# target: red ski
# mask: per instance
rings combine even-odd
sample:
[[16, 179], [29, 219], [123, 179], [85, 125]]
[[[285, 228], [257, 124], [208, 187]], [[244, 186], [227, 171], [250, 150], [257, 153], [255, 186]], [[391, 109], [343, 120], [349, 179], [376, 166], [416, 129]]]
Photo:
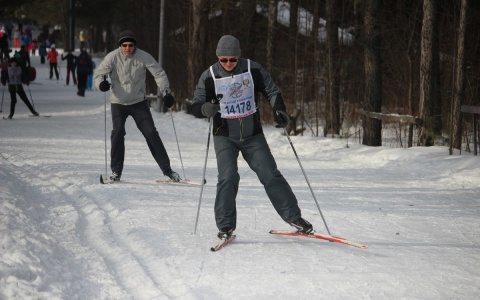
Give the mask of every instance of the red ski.
[[210, 248], [212, 249], [209, 249], [213, 252], [219, 251], [221, 249], [236, 238], [236, 235], [232, 235], [227, 239], [221, 240], [218, 244]]
[[312, 233], [308, 234], [299, 232], [271, 230], [269, 233], [272, 234], [287, 236], [297, 236], [327, 240], [331, 242], [334, 242], [348, 245], [353, 246], [359, 248], [365, 249], [369, 247], [369, 245], [364, 244], [351, 241], [345, 239], [345, 238], [327, 235], [325, 235], [317, 233]]

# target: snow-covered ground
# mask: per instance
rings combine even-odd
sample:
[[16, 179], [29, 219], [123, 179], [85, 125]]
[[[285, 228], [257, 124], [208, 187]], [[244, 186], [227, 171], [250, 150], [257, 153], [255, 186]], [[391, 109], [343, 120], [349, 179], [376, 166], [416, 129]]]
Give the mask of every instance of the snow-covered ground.
[[[153, 181], [162, 176], [149, 152], [147, 145], [131, 119], [127, 120], [126, 157], [122, 183], [101, 186], [98, 175], [105, 173], [105, 94], [98, 91], [87, 92], [85, 98], [77, 97], [75, 86], [65, 86], [65, 63], [61, 67], [62, 80], [49, 80], [47, 65], [40, 65], [38, 56], [31, 59], [37, 68], [37, 79], [29, 87], [37, 110], [52, 118], [27, 118], [29, 113], [22, 101], [18, 102], [14, 121], [0, 120], [0, 299], [477, 299], [480, 289], [480, 157], [465, 152], [450, 156], [446, 147], [410, 148], [367, 147], [340, 139], [307, 136], [291, 138], [332, 234], [371, 245], [367, 250], [320, 240], [269, 235], [270, 229], [291, 229], [276, 214], [255, 175], [240, 158], [239, 171], [242, 180], [237, 199], [238, 217], [237, 240], [215, 254], [208, 249], [217, 241], [213, 212], [216, 176], [216, 162], [211, 144], [206, 173], [207, 184], [203, 192], [197, 231], [193, 235], [201, 189], [197, 187], [159, 184]], [[208, 123], [181, 112], [162, 114], [152, 110], [157, 128], [167, 148], [175, 170], [192, 181], [202, 178], [208, 135]], [[265, 126], [265, 133], [280, 170], [288, 180], [297, 196], [305, 218], [313, 223], [317, 232], [326, 233], [326, 228], [287, 138], [272, 126]], [[8, 115], [11, 97], [5, 91], [2, 116]], [[183, 170], [175, 137], [173, 123], [176, 130], [183, 162]], [[109, 106], [107, 112], [107, 137], [111, 129]]]

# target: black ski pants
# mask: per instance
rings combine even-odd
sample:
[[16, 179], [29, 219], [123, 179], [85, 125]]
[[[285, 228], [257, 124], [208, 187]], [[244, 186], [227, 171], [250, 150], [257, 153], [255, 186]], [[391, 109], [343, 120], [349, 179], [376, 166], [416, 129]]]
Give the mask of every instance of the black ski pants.
[[238, 171], [238, 158], [240, 151], [244, 159], [255, 173], [263, 186], [270, 201], [279, 215], [285, 222], [290, 223], [301, 217], [301, 211], [298, 205], [298, 201], [289, 184], [278, 169], [274, 158], [270, 150], [263, 133], [241, 140], [220, 136], [214, 136], [214, 145], [217, 161], [218, 176], [217, 191], [214, 210], [217, 228], [221, 231], [228, 229], [235, 229], [237, 220], [236, 201], [240, 178]]
[[35, 110], [29, 100], [21, 84], [12, 85], [14, 84], [10, 85], [9, 86], [9, 91], [11, 98], [10, 115], [8, 116], [12, 117], [14, 116], [16, 103], [17, 103], [17, 99], [16, 95], [18, 92], [18, 94], [20, 98], [26, 105], [28, 107], [32, 114], [35, 114]]
[[[77, 86], [77, 94], [84, 97], [86, 88], [88, 74], [77, 74], [78, 83]], [[113, 113], [113, 108], [112, 111]]]
[[126, 119], [131, 115], [134, 120], [137, 127], [141, 132], [145, 138], [148, 146], [152, 155], [162, 171], [164, 173], [170, 170], [170, 161], [164, 145], [154, 124], [153, 118], [146, 100], [132, 105], [124, 105], [112, 103], [111, 106], [112, 122], [113, 128], [111, 134], [111, 171], [121, 175], [124, 167], [125, 147], [125, 137], [126, 133], [125, 128]]
[[53, 71], [55, 71], [56, 79], [59, 80], [59, 72], [57, 67], [57, 63], [50, 63], [50, 73], [49, 78], [52, 79], [53, 77]]

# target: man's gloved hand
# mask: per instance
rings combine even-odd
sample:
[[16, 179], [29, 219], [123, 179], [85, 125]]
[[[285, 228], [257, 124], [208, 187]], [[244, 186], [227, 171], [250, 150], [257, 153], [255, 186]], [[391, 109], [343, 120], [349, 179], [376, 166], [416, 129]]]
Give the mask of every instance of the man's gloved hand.
[[163, 98], [163, 100], [167, 108], [169, 108], [173, 106], [175, 101], [174, 102], [174, 98], [170, 93], [166, 93]]
[[277, 110], [275, 113], [274, 117], [274, 121], [278, 124], [274, 127], [279, 128], [286, 128], [289, 122], [289, 117], [286, 113], [286, 112], [281, 110]]
[[99, 85], [99, 90], [103, 92], [105, 92], [109, 90], [111, 85], [107, 80], [103, 80]]
[[214, 116], [219, 110], [219, 104], [212, 103], [208, 102], [207, 102], [203, 104], [201, 108], [201, 111], [203, 115], [209, 118]]

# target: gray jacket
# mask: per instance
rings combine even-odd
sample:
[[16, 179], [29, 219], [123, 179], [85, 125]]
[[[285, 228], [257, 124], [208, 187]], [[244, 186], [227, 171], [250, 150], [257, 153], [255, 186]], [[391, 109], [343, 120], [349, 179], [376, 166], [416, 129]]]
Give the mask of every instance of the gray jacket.
[[160, 90], [161, 91], [170, 93], [169, 83], [167, 75], [158, 62], [148, 53], [140, 49], [136, 48], [131, 57], [126, 57], [119, 48], [107, 54], [100, 66], [95, 69], [94, 76], [94, 82], [97, 89], [104, 78], [104, 75], [109, 75], [111, 80], [111, 88], [110, 99], [111, 103], [115, 103], [125, 105], [130, 105], [138, 103], [146, 99], [146, 70], [148, 69], [153, 76]]

